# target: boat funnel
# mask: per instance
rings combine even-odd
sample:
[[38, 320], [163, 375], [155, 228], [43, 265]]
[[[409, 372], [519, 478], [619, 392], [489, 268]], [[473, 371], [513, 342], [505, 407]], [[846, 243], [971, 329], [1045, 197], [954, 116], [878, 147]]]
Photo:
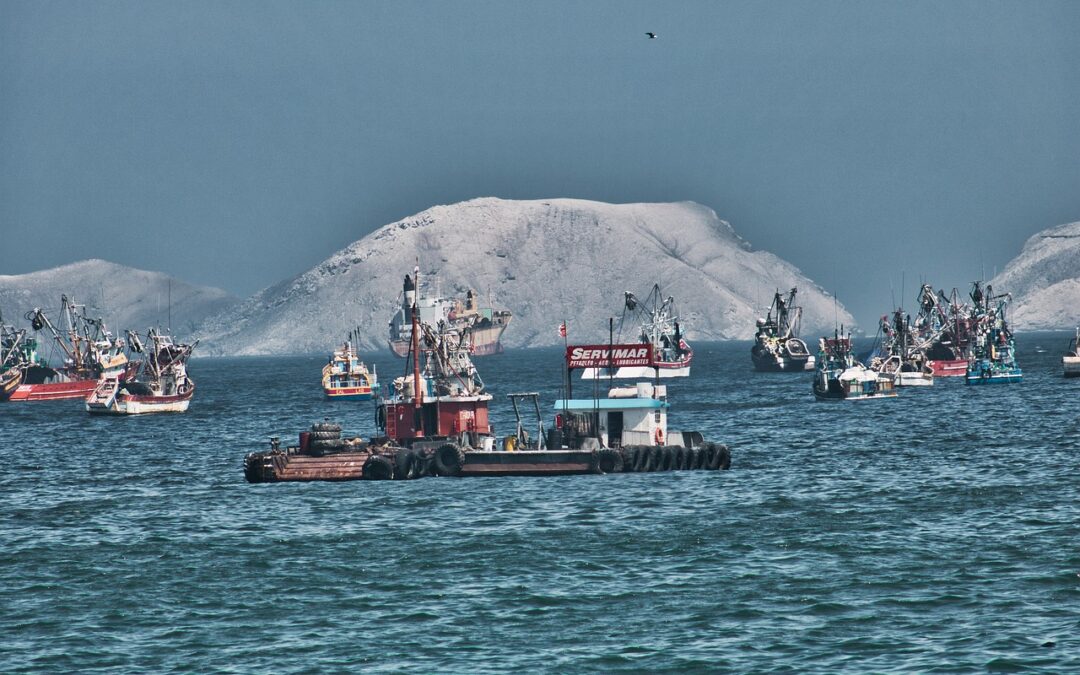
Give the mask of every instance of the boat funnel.
[[408, 309], [414, 307], [416, 295], [415, 288], [415, 284], [412, 278], [407, 274], [404, 279], [403, 288], [404, 292], [403, 297], [403, 308]]

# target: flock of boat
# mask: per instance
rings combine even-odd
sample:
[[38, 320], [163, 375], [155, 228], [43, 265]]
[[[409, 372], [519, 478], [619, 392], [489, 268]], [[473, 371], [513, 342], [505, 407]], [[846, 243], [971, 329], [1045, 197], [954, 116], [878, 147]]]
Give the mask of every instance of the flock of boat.
[[[808, 354], [805, 342], [798, 338], [798, 323], [802, 310], [794, 305], [797, 289], [792, 289], [786, 299], [778, 291], [766, 317], [757, 321], [758, 331], [750, 354], [757, 370], [784, 371], [814, 370], [813, 393], [818, 400], [853, 400], [896, 397], [898, 388], [932, 386], [936, 377], [963, 377], [967, 385], [1019, 383], [1023, 378], [1023, 371], [1017, 362], [1015, 340], [1006, 318], [1009, 294], [995, 294], [991, 285], [976, 281], [969, 292], [970, 302], [961, 302], [956, 288], [949, 296], [927, 284], [921, 286], [917, 300], [919, 309], [914, 319], [900, 308], [882, 317], [872, 351], [862, 360], [856, 357], [851, 335], [838, 328], [833, 335], [819, 338], [817, 359]], [[1063, 358], [1064, 377], [1080, 376], [1079, 327]]]
[[[625, 292], [617, 342], [614, 318], [610, 321], [608, 344], [565, 344], [563, 396], [553, 403], [554, 422], [547, 426], [537, 392], [509, 393], [515, 418], [514, 432], [498, 437], [488, 411], [492, 399], [473, 361], [474, 356], [494, 353], [489, 336], [479, 331], [496, 326], [501, 331], [511, 319], [508, 311], [484, 313], [471, 291], [464, 303], [444, 303], [425, 294], [418, 267], [404, 278], [400, 307], [390, 323], [390, 348], [406, 359], [404, 373], [377, 389], [374, 375], [356, 359], [350, 341], [334, 353], [322, 373], [326, 396], [355, 394], [375, 399], [376, 434], [371, 438], [341, 437], [341, 425], [325, 421], [299, 433], [297, 445], [283, 448], [275, 437], [268, 451], [247, 454], [244, 474], [251, 483], [297, 480], [404, 479], [433, 475], [554, 475], [646, 471], [727, 469], [731, 455], [726, 446], [705, 442], [700, 432], [669, 429], [667, 390], [661, 379], [689, 376], [694, 352], [683, 336], [673, 298], [655, 286], [644, 298]], [[591, 395], [574, 398], [574, 375], [579, 372]], [[369, 388], [361, 394], [354, 384], [361, 379]], [[607, 380], [606, 395], [601, 395], [600, 381]], [[567, 338], [566, 323], [560, 325], [560, 334]]]
[[[853, 400], [894, 397], [901, 388], [931, 386], [938, 377], [961, 377], [970, 385], [1022, 382], [1023, 372], [1016, 360], [1015, 339], [1005, 316], [1010, 294], [996, 294], [989, 284], [974, 282], [965, 302], [955, 288], [949, 295], [924, 283], [917, 296], [918, 311], [914, 317], [900, 309], [882, 317], [873, 350], [861, 359], [856, 355], [851, 334], [840, 328], [819, 339], [816, 357], [799, 334], [802, 309], [796, 302], [797, 288], [775, 293], [765, 317], [758, 319], [750, 359], [758, 371], [793, 372], [814, 371], [812, 389], [817, 400]], [[33, 332], [0, 321], [0, 401], [83, 399], [88, 413], [116, 415], [186, 411], [196, 387], [187, 372], [187, 362], [197, 344], [176, 343], [169, 334], [156, 329], [115, 336], [100, 318], [91, 318], [84, 307], [64, 295], [59, 312], [52, 316], [39, 307], [24, 314]], [[447, 362], [466, 390], [473, 390], [478, 379], [470, 358], [502, 352], [501, 336], [513, 318], [511, 311], [482, 305], [471, 288], [462, 299], [448, 298], [421, 282], [418, 266], [412, 276], [405, 275], [399, 305], [389, 322], [388, 346], [399, 357], [414, 358], [418, 350]], [[582, 380], [612, 380], [688, 377], [694, 352], [684, 337], [672, 297], [665, 297], [657, 284], [644, 298], [625, 292], [617, 346], [614, 337], [614, 319], [610, 343], [587, 351], [607, 354], [580, 366]], [[322, 372], [322, 389], [329, 400], [372, 400], [378, 396], [378, 375], [361, 360], [353, 342], [357, 330], [330, 357]], [[1080, 376], [1080, 327], [1062, 360], [1065, 377]], [[36, 334], [43, 333], [54, 350], [47, 359]], [[649, 349], [647, 358], [628, 358], [626, 354], [646, 344]], [[622, 343], [628, 325], [634, 334], [632, 342]], [[393, 383], [398, 396], [405, 390], [400, 378]]]
[[[36, 401], [70, 399], [83, 399], [86, 411], [92, 414], [129, 415], [162, 412], [181, 412], [187, 410], [194, 395], [195, 384], [187, 372], [187, 363], [196, 344], [175, 343], [169, 334], [151, 328], [144, 334], [128, 330], [123, 338], [111, 333], [102, 319], [88, 316], [85, 307], [64, 295], [55, 322], [41, 307], [31, 310], [24, 315], [34, 333], [5, 323], [0, 316], [0, 401]], [[46, 357], [35, 333], [45, 333], [52, 354]]]

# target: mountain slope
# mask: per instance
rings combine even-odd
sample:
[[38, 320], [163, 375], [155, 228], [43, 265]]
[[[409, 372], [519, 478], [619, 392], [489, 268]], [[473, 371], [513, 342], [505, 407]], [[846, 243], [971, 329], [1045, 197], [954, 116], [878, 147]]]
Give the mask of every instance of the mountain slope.
[[455, 295], [474, 287], [483, 298], [490, 291], [496, 306], [511, 309], [515, 317], [503, 337], [508, 347], [558, 344], [557, 325], [566, 318], [572, 341], [607, 339], [607, 317], [620, 317], [624, 289], [644, 297], [657, 281], [666, 295], [674, 295], [689, 339], [751, 339], [755, 321], [776, 290], [799, 286], [799, 302], [805, 307], [804, 336], [834, 327], [834, 317], [851, 326], [851, 316], [793, 266], [768, 252], [754, 251], [710, 209], [694, 203], [617, 205], [570, 199], [519, 201], [484, 198], [434, 208], [385, 226], [336, 253], [307, 272], [259, 292], [230, 311], [208, 321], [201, 332], [209, 352], [247, 354], [327, 351], [353, 327], [361, 328], [363, 349], [385, 348], [388, 320], [398, 304], [403, 275], [410, 273], [418, 257], [425, 278], [437, 277], [444, 295]]
[[991, 281], [996, 292], [1008, 292], [1013, 294], [1009, 317], [1014, 327], [1027, 330], [1069, 328], [1080, 324], [1080, 221], [1043, 230], [1027, 240], [1020, 254], [1006, 265], [1004, 271]]
[[0, 308], [7, 323], [25, 327], [23, 314], [36, 307], [42, 308], [51, 319], [56, 320], [62, 294], [87, 307], [90, 318], [102, 318], [115, 335], [126, 329], [142, 331], [152, 326], [167, 327], [170, 319], [170, 296], [171, 300], [171, 324], [175, 335], [185, 338], [193, 334], [195, 329], [206, 317], [220, 312], [237, 303], [239, 299], [217, 288], [197, 286], [172, 278], [163, 273], [140, 270], [97, 259], [92, 259], [21, 275], [0, 275]]

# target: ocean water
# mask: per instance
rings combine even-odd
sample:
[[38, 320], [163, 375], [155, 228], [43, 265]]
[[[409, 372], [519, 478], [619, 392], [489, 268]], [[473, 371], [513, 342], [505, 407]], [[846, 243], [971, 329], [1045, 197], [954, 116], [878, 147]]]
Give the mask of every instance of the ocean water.
[[[811, 395], [810, 374], [753, 373], [747, 343], [697, 344], [692, 377], [669, 386], [672, 428], [693, 429], [732, 446], [733, 470], [547, 478], [429, 479], [410, 481], [248, 485], [242, 477], [242, 458], [276, 434], [289, 441], [310, 423], [329, 416], [354, 434], [373, 432], [372, 404], [322, 401], [317, 381], [324, 357], [194, 360], [197, 396], [187, 414], [126, 419], [92, 418], [75, 402], [0, 405], [0, 671], [305, 672], [865, 672], [1080, 671], [1080, 381], [1061, 378], [1060, 356], [1067, 334], [1020, 335], [1019, 357], [1026, 379], [1021, 385], [971, 387], [949, 379], [891, 400], [819, 403]], [[511, 431], [509, 391], [539, 391], [547, 420], [561, 383], [559, 350], [514, 351], [476, 361], [493, 394], [498, 431]], [[384, 381], [403, 371], [402, 361], [372, 354]]]

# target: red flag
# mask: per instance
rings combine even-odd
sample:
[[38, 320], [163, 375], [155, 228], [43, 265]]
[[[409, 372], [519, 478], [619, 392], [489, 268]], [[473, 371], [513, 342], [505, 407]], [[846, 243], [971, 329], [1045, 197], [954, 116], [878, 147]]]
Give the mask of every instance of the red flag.
[[567, 327], [565, 321], [559, 325], [559, 333], [560, 337], [564, 337], [564, 339], [567, 335]]

